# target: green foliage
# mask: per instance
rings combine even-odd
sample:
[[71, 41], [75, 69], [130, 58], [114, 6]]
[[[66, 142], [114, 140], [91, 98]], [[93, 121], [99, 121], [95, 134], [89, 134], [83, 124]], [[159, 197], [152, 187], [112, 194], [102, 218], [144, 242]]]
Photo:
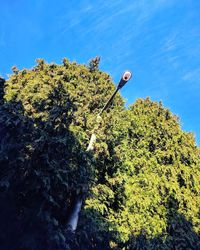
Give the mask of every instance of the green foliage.
[[98, 70], [99, 63], [100, 61], [100, 57], [96, 57], [90, 61], [89, 64], [89, 68], [91, 72], [94, 71]]
[[[86, 201], [87, 207], [98, 210], [105, 219], [112, 225], [110, 230], [116, 233], [116, 243], [120, 246], [121, 244], [129, 249], [138, 249], [136, 246], [142, 235], [146, 240], [142, 244], [146, 244], [147, 249], [156, 249], [155, 242], [153, 239], [159, 238], [163, 249], [168, 249], [168, 243], [164, 244], [163, 242], [170, 242], [170, 249], [172, 248], [174, 239], [178, 233], [182, 236], [181, 240], [184, 244], [197, 244], [196, 240], [200, 231], [199, 205], [200, 201], [200, 152], [196, 145], [192, 134], [183, 132], [180, 127], [177, 117], [172, 115], [170, 111], [163, 108], [162, 104], [153, 102], [148, 98], [144, 100], [139, 99], [130, 108], [126, 113], [126, 118], [118, 125], [125, 130], [117, 135], [122, 138], [118, 146], [115, 146], [112, 157], [118, 160], [117, 166], [114, 173], [109, 176], [110, 170], [107, 171], [107, 180], [104, 184], [104, 189], [102, 183], [92, 188], [94, 197], [92, 197]], [[176, 218], [180, 218], [179, 214], [183, 220], [179, 223], [186, 224], [186, 220], [191, 221], [192, 228], [194, 237], [190, 239], [185, 235], [189, 234], [188, 227], [173, 227], [172, 221]], [[135, 248], [131, 248], [128, 244], [132, 244], [136, 242]], [[170, 230], [174, 232], [170, 236]], [[198, 249], [196, 245], [192, 249]], [[187, 249], [182, 247], [176, 249]], [[116, 124], [116, 129], [120, 130]], [[180, 230], [184, 233], [180, 234]], [[135, 239], [130, 241], [127, 239]], [[173, 230], [169, 229], [170, 226]]]
[[[92, 59], [88, 67], [74, 62], [70, 63], [65, 57], [62, 65], [45, 63], [43, 59], [38, 59], [35, 67], [29, 70], [25, 69], [20, 71], [14, 66], [13, 73], [7, 81], [0, 81], [2, 93], [0, 101], [0, 208], [1, 234], [0, 239], [5, 249], [71, 249], [75, 250], [100, 249], [169, 249], [198, 249], [200, 226], [199, 210], [200, 198], [200, 151], [196, 145], [192, 134], [183, 132], [180, 127], [177, 117], [159, 103], [153, 102], [148, 98], [143, 100], [139, 99], [127, 111], [124, 107], [124, 102], [118, 93], [109, 109], [103, 115], [97, 134], [97, 140], [93, 154], [85, 152], [96, 121], [96, 116], [113, 92], [115, 88], [109, 76], [98, 69], [99, 57]], [[75, 235], [66, 230], [66, 222], [73, 203], [80, 194], [85, 198], [84, 206], [81, 212], [77, 231]]]
[[[65, 229], [64, 224], [69, 210], [75, 196], [81, 191], [83, 186], [87, 190], [92, 173], [89, 158], [86, 162], [85, 154], [80, 145], [68, 128], [73, 108], [67, 98], [64, 106], [56, 106], [55, 104], [49, 112], [49, 118], [44, 122], [24, 116], [24, 110], [21, 104], [9, 102], [0, 108], [0, 126], [1, 140], [0, 169], [1, 179], [0, 183], [1, 193], [1, 210], [6, 211], [6, 216], [1, 215], [1, 227], [2, 231], [0, 241], [3, 242], [4, 249], [13, 249], [14, 244], [17, 249], [36, 249], [67, 249], [66, 240], [64, 236]], [[8, 229], [7, 227], [9, 219], [11, 220]], [[78, 171], [81, 175], [76, 175]], [[7, 207], [12, 209], [7, 211]]]
[[[6, 215], [1, 218], [2, 224], [1, 228], [5, 233], [1, 235], [1, 240], [7, 249], [15, 245], [17, 249], [26, 249], [31, 245], [32, 249], [66, 249], [71, 244], [70, 239], [66, 233], [66, 223], [68, 214], [77, 195], [86, 196], [90, 187], [98, 176], [98, 169], [94, 167], [96, 160], [92, 158], [85, 150], [95, 122], [96, 115], [114, 88], [108, 75], [100, 71], [91, 72], [86, 66], [69, 63], [67, 59], [63, 59], [63, 65], [47, 64], [39, 58], [37, 66], [30, 70], [25, 69], [21, 71], [14, 69], [14, 73], [5, 84], [4, 94], [5, 103], [1, 105], [0, 110], [1, 145], [0, 164], [1, 187], [2, 191], [1, 196], [2, 211], [7, 211]], [[118, 96], [113, 105], [117, 106], [117, 109], [122, 109], [123, 100]], [[96, 158], [102, 153], [101, 144], [106, 146], [103, 140], [99, 145], [99, 150], [95, 152]], [[11, 227], [7, 228], [8, 223], [6, 218], [12, 218], [10, 222]], [[98, 131], [103, 137], [104, 126]], [[112, 114], [107, 113], [107, 119], [111, 119]], [[14, 211], [6, 208], [13, 207]], [[16, 231], [20, 233], [15, 235]]]

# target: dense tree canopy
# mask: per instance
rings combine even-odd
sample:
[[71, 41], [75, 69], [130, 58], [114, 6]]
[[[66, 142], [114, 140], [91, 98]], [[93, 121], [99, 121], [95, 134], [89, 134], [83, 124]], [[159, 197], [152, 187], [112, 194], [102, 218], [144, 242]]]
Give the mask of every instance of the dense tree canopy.
[[[149, 99], [138, 99], [129, 109], [125, 109], [123, 99], [118, 94], [109, 108], [103, 115], [97, 131], [97, 140], [93, 153], [86, 152], [87, 145], [96, 123], [96, 116], [115, 88], [109, 75], [98, 69], [99, 58], [94, 58], [87, 67], [64, 59], [62, 65], [48, 64], [41, 59], [37, 60], [37, 65], [33, 68], [20, 71], [14, 66], [13, 73], [5, 83], [1, 78], [0, 115], [0, 221], [1, 236], [0, 241], [5, 249], [122, 249], [176, 249], [200, 249], [199, 241], [200, 225], [200, 151], [196, 144], [192, 134], [182, 131], [177, 117], [159, 103], [153, 102]], [[76, 234], [71, 234], [66, 227], [66, 222], [73, 204], [80, 194], [84, 199]]]
[[[179, 241], [182, 243], [185, 239], [185, 235], [187, 235], [188, 227], [174, 228], [177, 217], [181, 220], [190, 221], [193, 226], [194, 234], [194, 238], [190, 237], [190, 243], [195, 245], [200, 228], [199, 208], [200, 200], [200, 181], [199, 177], [200, 165], [200, 152], [196, 145], [192, 134], [183, 132], [180, 127], [177, 117], [172, 115], [170, 111], [164, 108], [161, 103], [155, 103], [148, 98], [144, 100], [139, 99], [130, 108], [126, 113], [126, 119], [122, 120], [119, 126], [123, 128], [123, 138], [118, 146], [115, 147], [113, 157], [118, 157], [118, 167], [114, 174], [107, 176], [107, 181], [102, 186], [102, 183], [92, 188], [95, 195], [95, 203], [93, 197], [85, 202], [90, 207], [97, 208], [102, 215], [111, 223], [113, 230], [117, 231], [116, 241], [125, 242], [129, 239], [143, 235], [145, 237], [150, 240], [159, 237], [166, 240], [167, 244], [172, 245], [175, 240], [176, 234], [182, 230]], [[170, 223], [174, 220], [172, 227], [174, 231], [168, 240]], [[155, 250], [154, 242], [149, 243]], [[188, 242], [184, 242], [185, 248]], [[197, 249], [196, 245], [191, 249]]]

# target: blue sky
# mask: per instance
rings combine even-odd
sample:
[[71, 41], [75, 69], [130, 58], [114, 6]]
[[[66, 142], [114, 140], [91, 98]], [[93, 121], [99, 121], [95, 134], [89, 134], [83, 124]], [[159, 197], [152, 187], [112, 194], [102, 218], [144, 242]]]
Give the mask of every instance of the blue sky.
[[34, 66], [36, 58], [43, 58], [48, 62], [61, 63], [62, 58], [67, 57], [71, 60], [75, 60], [79, 63], [85, 63], [97, 55], [101, 56], [101, 63], [100, 68], [110, 74], [116, 84], [124, 69], [130, 69], [134, 75], [132, 79], [121, 92], [128, 105], [134, 102], [137, 98], [150, 96], [153, 101], [162, 101], [165, 107], [170, 108], [172, 112], [180, 117], [182, 128], [186, 131], [194, 132], [199, 146], [200, 144], [200, 0], [111, 0], [107, 1], [97, 0], [73, 0], [69, 1], [63, 0], [56, 1], [48, 0], [0, 0], [1, 15], [0, 20], [0, 75], [5, 76], [11, 72], [11, 68], [14, 64], [20, 69]]

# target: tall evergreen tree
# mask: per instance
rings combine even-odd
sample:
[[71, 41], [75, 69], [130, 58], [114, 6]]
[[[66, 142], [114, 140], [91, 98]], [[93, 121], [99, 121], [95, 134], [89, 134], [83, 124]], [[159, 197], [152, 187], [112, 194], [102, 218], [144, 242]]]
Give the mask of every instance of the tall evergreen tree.
[[[37, 64], [34, 68], [21, 70], [14, 68], [14, 73], [5, 83], [2, 89], [5, 93], [0, 106], [0, 141], [1, 145], [0, 158], [0, 226], [1, 232], [0, 241], [5, 249], [75, 249], [175, 249], [175, 244], [181, 249], [198, 249], [198, 243], [200, 228], [199, 210], [200, 196], [200, 152], [191, 133], [186, 133], [181, 130], [177, 117], [159, 103], [153, 102], [149, 99], [139, 99], [127, 110], [124, 106], [124, 102], [118, 93], [109, 109], [103, 115], [97, 134], [97, 140], [93, 154], [85, 152], [96, 121], [96, 116], [113, 92], [115, 87], [109, 75], [98, 69], [99, 58], [93, 59], [88, 66], [71, 63], [65, 58], [62, 65], [48, 64], [41, 59], [37, 59]], [[80, 195], [85, 198], [76, 234], [72, 234], [66, 230], [66, 221], [75, 200]]]

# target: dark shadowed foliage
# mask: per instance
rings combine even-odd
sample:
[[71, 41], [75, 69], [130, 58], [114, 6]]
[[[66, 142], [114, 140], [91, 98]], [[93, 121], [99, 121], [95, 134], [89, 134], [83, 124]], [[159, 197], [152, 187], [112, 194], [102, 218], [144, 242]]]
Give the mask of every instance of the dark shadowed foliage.
[[[80, 145], [69, 130], [69, 126], [72, 120], [73, 112], [75, 108], [65, 91], [59, 85], [59, 89], [52, 93], [48, 100], [53, 101], [48, 111], [49, 115], [47, 120], [44, 122], [39, 119], [30, 118], [24, 115], [24, 109], [20, 102], [6, 102], [0, 108], [0, 142], [1, 146], [0, 163], [0, 174], [1, 178], [0, 185], [1, 190], [0, 197], [0, 218], [1, 222], [0, 226], [1, 230], [0, 241], [4, 249], [68, 249], [67, 238], [65, 231], [65, 224], [69, 210], [74, 198], [84, 189], [86, 191], [89, 187], [92, 174], [90, 159], [82, 149]], [[34, 109], [42, 109], [40, 105], [35, 105]]]

